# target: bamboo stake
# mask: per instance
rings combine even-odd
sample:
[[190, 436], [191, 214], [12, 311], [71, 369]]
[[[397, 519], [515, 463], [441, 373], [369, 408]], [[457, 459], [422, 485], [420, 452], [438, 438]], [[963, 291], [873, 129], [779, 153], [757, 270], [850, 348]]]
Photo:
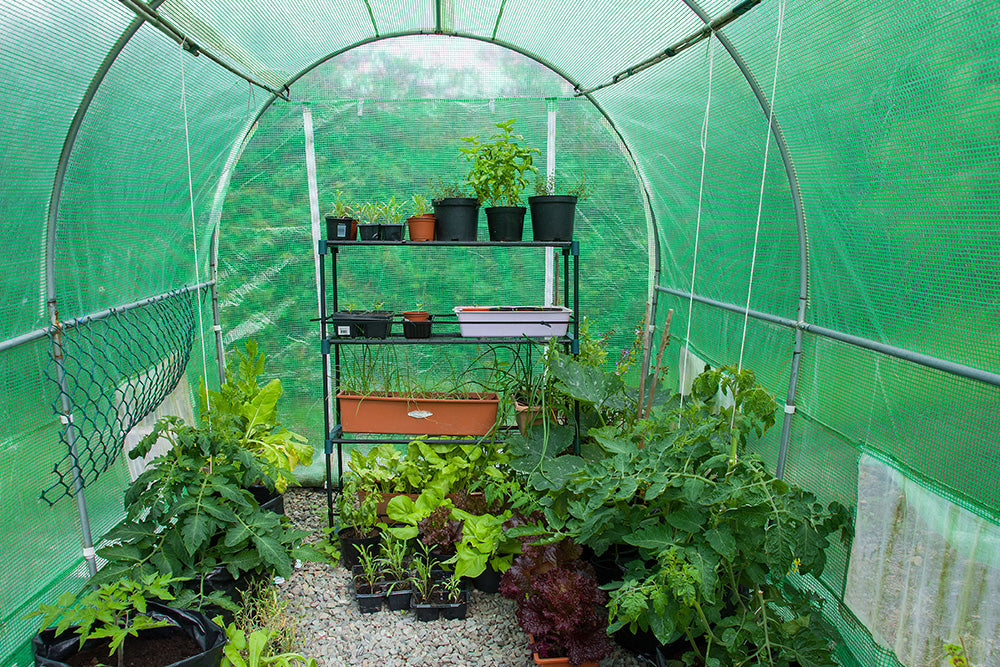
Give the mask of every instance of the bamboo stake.
[[673, 309], [669, 309], [665, 321], [657, 356], [656, 364], [653, 376], [652, 386], [650, 387], [649, 396], [645, 412], [646, 417], [650, 413], [652, 404], [661, 367], [662, 359], [666, 345], [668, 344], [670, 336], [670, 329], [673, 312]]
[[642, 327], [642, 340], [643, 344], [641, 368], [637, 410], [637, 418], [642, 419], [643, 415], [643, 399], [645, 396], [645, 382], [649, 361], [650, 349], [649, 351], [650, 339], [650, 323], [652, 308], [652, 302], [648, 300]]

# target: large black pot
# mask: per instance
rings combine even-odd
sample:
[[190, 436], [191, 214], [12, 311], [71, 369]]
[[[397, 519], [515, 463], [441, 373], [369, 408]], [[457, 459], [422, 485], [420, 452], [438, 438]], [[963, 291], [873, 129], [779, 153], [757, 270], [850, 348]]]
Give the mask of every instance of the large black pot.
[[501, 574], [497, 571], [488, 563], [486, 569], [472, 580], [473, 586], [478, 590], [487, 593], [494, 593], [498, 592], [500, 584]]
[[353, 310], [351, 311], [338, 311], [329, 316], [328, 321], [331, 336], [342, 338], [374, 338], [383, 339], [389, 336], [391, 330], [393, 311], [363, 311]]
[[284, 499], [283, 495], [262, 485], [251, 485], [247, 490], [252, 494], [262, 510], [273, 512], [280, 515], [285, 515]]
[[381, 539], [381, 535], [377, 533], [370, 537], [359, 538], [346, 535], [354, 529], [345, 529], [338, 532], [341, 544], [341, 557], [340, 561], [341, 565], [351, 571], [354, 566], [359, 564], [358, 551], [358, 547], [365, 547], [371, 552], [377, 549]]
[[433, 202], [436, 219], [435, 234], [435, 241], [477, 241], [479, 201], [473, 198], [444, 198]]
[[525, 207], [515, 206], [517, 207], [489, 207], [485, 209], [488, 223], [489, 236], [491, 241], [508, 242], [518, 242], [522, 240], [524, 219], [526, 211]]
[[544, 195], [528, 197], [531, 213], [531, 221], [534, 241], [571, 241], [573, 237], [574, 216], [577, 197], [570, 195]]
[[[140, 631], [139, 638], [168, 638], [181, 633], [194, 641], [203, 652], [172, 663], [166, 667], [219, 667], [226, 642], [225, 631], [201, 612], [177, 609], [150, 600], [147, 609], [154, 619], [166, 620], [173, 626]], [[66, 661], [82, 651], [94, 649], [106, 643], [102, 640], [88, 640], [81, 649], [78, 636], [71, 630], [56, 636], [54, 628], [49, 628], [35, 635], [32, 644], [36, 667], [69, 667]]]

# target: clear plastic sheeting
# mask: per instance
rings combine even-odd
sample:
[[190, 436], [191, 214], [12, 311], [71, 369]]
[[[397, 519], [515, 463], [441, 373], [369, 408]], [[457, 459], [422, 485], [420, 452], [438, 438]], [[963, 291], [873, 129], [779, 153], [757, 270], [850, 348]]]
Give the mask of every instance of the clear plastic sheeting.
[[862, 455], [858, 470], [858, 508], [855, 537], [848, 574], [845, 601], [881, 644], [891, 649], [904, 665], [947, 666], [944, 644], [964, 645], [969, 665], [1000, 665], [1000, 529], [995, 522], [946, 499], [874, 456]]

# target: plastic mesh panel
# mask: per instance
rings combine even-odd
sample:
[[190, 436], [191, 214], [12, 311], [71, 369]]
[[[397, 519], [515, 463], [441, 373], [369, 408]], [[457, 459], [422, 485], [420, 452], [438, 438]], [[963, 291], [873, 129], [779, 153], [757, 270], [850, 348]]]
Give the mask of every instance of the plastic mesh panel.
[[[54, 366], [49, 377], [61, 388], [53, 409], [62, 414], [64, 400], [69, 402], [72, 419], [60, 436], [68, 451], [52, 468], [57, 481], [43, 491], [42, 497], [52, 505], [62, 497], [74, 495], [77, 473], [83, 486], [88, 486], [113, 464], [122, 450], [124, 435], [171, 391], [187, 366], [195, 331], [191, 294], [179, 294], [136, 309], [114, 312], [105, 318], [64, 329], [61, 338], [63, 360], [61, 373]], [[59, 382], [65, 378], [65, 389]]]

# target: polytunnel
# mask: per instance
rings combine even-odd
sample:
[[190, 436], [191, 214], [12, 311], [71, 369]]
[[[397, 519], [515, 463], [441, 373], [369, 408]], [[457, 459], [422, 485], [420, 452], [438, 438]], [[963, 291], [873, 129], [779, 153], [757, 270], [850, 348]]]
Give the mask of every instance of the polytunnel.
[[[122, 498], [133, 464], [124, 454], [165, 414], [198, 422], [200, 383], [219, 387], [223, 367], [252, 338], [266, 355], [268, 374], [282, 378], [281, 421], [316, 449], [313, 464], [295, 471], [303, 486], [323, 486], [330, 435], [324, 422], [324, 365], [317, 320], [324, 218], [338, 192], [352, 202], [404, 200], [464, 176], [463, 136], [489, 137], [507, 119], [532, 147], [540, 174], [585, 182], [591, 194], [576, 207], [579, 311], [605, 339], [610, 356], [634, 354], [651, 368], [663, 328], [669, 325], [668, 385], [690, 384], [691, 365], [749, 367], [778, 403], [777, 424], [751, 446], [778, 476], [850, 509], [855, 537], [829, 546], [822, 576], [798, 576], [797, 585], [825, 599], [824, 616], [840, 634], [837, 655], [843, 665], [947, 665], [944, 644], [964, 643], [970, 665], [1000, 665], [1000, 318], [998, 203], [1000, 66], [995, 5], [983, 1], [625, 0], [618, 2], [411, 0], [98, 0], [70, 4], [44, 0], [0, 0], [5, 90], [0, 106], [3, 256], [0, 260], [0, 480], [0, 665], [27, 666], [38, 621], [25, 615], [86, 582], [101, 540], [124, 516]], [[494, 247], [444, 249], [431, 267], [406, 248], [373, 246], [337, 254], [341, 302], [369, 308], [450, 310], [463, 291], [474, 303], [541, 303], [563, 289], [558, 252], [516, 255]]]

